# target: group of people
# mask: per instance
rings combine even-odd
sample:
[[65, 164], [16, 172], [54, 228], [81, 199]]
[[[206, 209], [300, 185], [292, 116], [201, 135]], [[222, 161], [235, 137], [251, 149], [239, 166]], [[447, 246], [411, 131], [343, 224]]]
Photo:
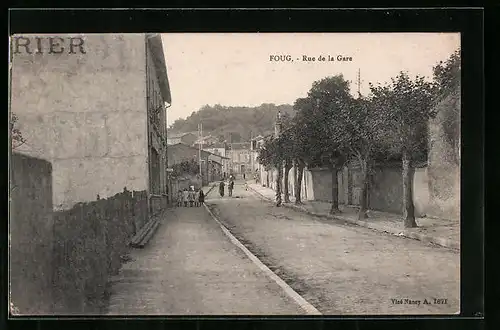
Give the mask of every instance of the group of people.
[[[232, 196], [232, 194], [234, 187], [234, 176], [232, 175], [229, 176], [228, 188], [228, 192], [230, 197]], [[219, 191], [220, 197], [224, 197], [225, 189], [225, 185], [224, 181], [221, 181], [219, 185]]]
[[177, 206], [192, 207], [194, 206], [197, 207], [201, 206], [204, 202], [205, 196], [202, 190], [203, 189], [199, 189], [195, 190], [194, 187], [190, 187], [190, 189], [178, 190]]

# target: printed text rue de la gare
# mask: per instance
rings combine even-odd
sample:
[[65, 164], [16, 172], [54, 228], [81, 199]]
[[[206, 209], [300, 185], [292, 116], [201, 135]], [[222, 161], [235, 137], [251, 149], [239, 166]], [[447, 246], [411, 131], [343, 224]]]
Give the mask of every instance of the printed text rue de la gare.
[[352, 56], [342, 55], [332, 55], [319, 55], [318, 56], [302, 55], [298, 57], [293, 57], [290, 55], [269, 55], [269, 62], [293, 62], [297, 61], [302, 62], [352, 62], [353, 60]]

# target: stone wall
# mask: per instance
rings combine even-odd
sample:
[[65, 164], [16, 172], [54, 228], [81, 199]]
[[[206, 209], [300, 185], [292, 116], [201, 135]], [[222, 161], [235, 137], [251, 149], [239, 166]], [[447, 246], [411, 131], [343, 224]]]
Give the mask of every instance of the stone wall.
[[10, 160], [10, 183], [9, 246], [10, 286], [11, 294], [10, 301], [13, 307], [21, 314], [42, 314], [51, 312], [53, 303], [52, 286], [52, 253], [53, 231], [52, 202], [52, 168], [50, 163], [44, 160], [13, 153]]
[[79, 203], [69, 210], [61, 211], [54, 213], [54, 235], [53, 258], [52, 262], [54, 295], [56, 303], [54, 307], [54, 313], [73, 315], [102, 313], [102, 307], [101, 303], [104, 297], [107, 282], [111, 276], [117, 274], [122, 262], [122, 256], [127, 253], [130, 238], [138, 232], [148, 219], [147, 200], [147, 195], [145, 191], [135, 192], [125, 191], [109, 198], [87, 203]]
[[[370, 184], [370, 193], [368, 198], [369, 208], [373, 210], [395, 213], [402, 213], [403, 202], [402, 187], [402, 175], [401, 168], [396, 165], [390, 166], [375, 168]], [[331, 187], [332, 177], [329, 169], [323, 168], [317, 168], [313, 169], [305, 169], [302, 182], [301, 193], [302, 200], [313, 200], [318, 201], [331, 202], [332, 198], [332, 194]], [[355, 165], [350, 165], [343, 168], [337, 175], [338, 193], [339, 204], [352, 205], [357, 206], [360, 202], [360, 198], [362, 182], [361, 170]], [[413, 179], [413, 198], [415, 209], [415, 215], [419, 217], [427, 215], [429, 208], [429, 180], [427, 167], [416, 168]], [[275, 179], [277, 174], [276, 170], [261, 170], [260, 182], [264, 187], [267, 183], [267, 177], [269, 177], [269, 187], [275, 191], [276, 185]], [[288, 183], [290, 196], [294, 196], [294, 169], [292, 168], [289, 173], [289, 179]]]
[[[102, 34], [98, 35], [62, 35], [64, 41], [71, 37], [82, 37], [85, 53], [70, 54], [67, 50], [61, 54], [37, 53], [26, 53], [12, 54], [11, 96], [11, 111], [19, 117], [19, 128], [27, 142], [18, 150], [22, 153], [50, 160], [53, 166], [53, 202], [57, 209], [68, 209], [78, 202], [94, 200], [98, 193], [102, 198], [112, 196], [127, 187], [134, 190], [147, 190], [147, 159], [145, 49], [144, 34]], [[35, 35], [24, 35], [35, 44]]]

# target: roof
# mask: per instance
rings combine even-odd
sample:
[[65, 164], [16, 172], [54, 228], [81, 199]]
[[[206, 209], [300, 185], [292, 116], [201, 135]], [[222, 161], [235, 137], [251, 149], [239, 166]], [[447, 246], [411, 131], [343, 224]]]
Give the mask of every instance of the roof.
[[243, 149], [247, 149], [250, 148], [250, 142], [241, 142], [237, 143], [233, 143], [229, 144], [233, 150]]
[[208, 148], [219, 149], [223, 149], [226, 148], [226, 144], [219, 142], [215, 143], [214, 143], [209, 146], [206, 147]]
[[[167, 151], [172, 149], [173, 148], [177, 148], [182, 147], [186, 148], [191, 149], [197, 152], [199, 151], [199, 149], [183, 143], [175, 143], [177, 144], [172, 144], [167, 147]], [[204, 150], [201, 151], [206, 154], [210, 154], [210, 153]]]
[[146, 36], [146, 41], [150, 48], [156, 70], [158, 73], [158, 80], [162, 96], [165, 101], [170, 104], [172, 103], [169, 83], [166, 64], [165, 61], [165, 55], [164, 55], [162, 39], [160, 34], [152, 34], [148, 33]]
[[264, 136], [260, 135], [257, 136], [253, 138], [252, 137], [252, 141], [260, 140], [266, 138]]
[[178, 138], [191, 134], [197, 135], [193, 132], [185, 132], [183, 133], [175, 133], [167, 134], [168, 136], [166, 137], [171, 139], [174, 138]]
[[[195, 150], [195, 151], [199, 151], [199, 149], [183, 143], [175, 143], [177, 144], [172, 144], [167, 147], [167, 151], [169, 148], [182, 147], [183, 147]], [[230, 159], [227, 157], [225, 157], [211, 152], [206, 150], [202, 150], [202, 152], [209, 155], [213, 155], [221, 158], [222, 159]]]

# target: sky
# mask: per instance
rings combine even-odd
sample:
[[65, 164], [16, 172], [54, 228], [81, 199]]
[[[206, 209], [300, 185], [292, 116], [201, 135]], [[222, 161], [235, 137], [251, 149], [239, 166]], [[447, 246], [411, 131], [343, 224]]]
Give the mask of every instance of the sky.
[[[343, 74], [345, 79], [352, 81], [351, 89], [354, 94], [357, 90], [358, 69], [361, 79], [360, 90], [362, 94], [367, 95], [369, 91], [369, 82], [377, 84], [388, 82], [401, 71], [407, 71], [411, 76], [420, 75], [432, 78], [432, 67], [440, 61], [444, 61], [456, 50], [460, 48], [460, 34], [456, 33], [234, 33], [171, 33], [162, 35], [164, 50], [172, 96], [172, 106], [168, 109], [167, 122], [169, 127], [176, 119], [185, 118], [205, 105], [242, 106], [257, 106], [263, 103], [292, 104], [297, 98], [306, 96], [314, 81], [333, 75]], [[293, 61], [270, 61], [270, 56], [290, 55]], [[339, 55], [346, 58], [350, 57], [352, 61], [337, 61]], [[315, 57], [316, 61], [303, 61], [303, 55], [311, 58]], [[326, 61], [318, 61], [322, 55]], [[335, 61], [328, 61], [328, 56], [332, 57]]]

